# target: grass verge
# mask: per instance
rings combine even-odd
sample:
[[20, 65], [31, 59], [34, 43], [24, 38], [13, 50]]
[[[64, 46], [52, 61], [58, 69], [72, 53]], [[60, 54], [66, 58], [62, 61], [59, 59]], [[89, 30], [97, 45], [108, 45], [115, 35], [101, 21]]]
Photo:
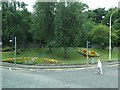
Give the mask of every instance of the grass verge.
[[[40, 60], [38, 60], [36, 58], [35, 62], [32, 63], [35, 64], [46, 63], [41, 61], [39, 61], [42, 59], [40, 58], [45, 58], [57, 60], [58, 61], [62, 63], [60, 64], [82, 64], [86, 62], [86, 57], [85, 57], [77, 52], [78, 49], [84, 49], [82, 48], [71, 48], [71, 46], [68, 50], [68, 54], [69, 58], [64, 58], [64, 49], [62, 48], [53, 48], [52, 51], [49, 51], [48, 48], [31, 49], [25, 49], [21, 54], [17, 54], [17, 58], [26, 57], [32, 57], [30, 58], [34, 57], [38, 57], [40, 59]], [[93, 61], [96, 62], [98, 58], [102, 61], [105, 62], [103, 61], [108, 61], [108, 50], [106, 49], [97, 49], [89, 48], [89, 50], [93, 50], [99, 54], [100, 54], [100, 57], [90, 58], [89, 59], [89, 63], [91, 60], [95, 60]], [[8, 52], [2, 52], [2, 60], [4, 60], [10, 58], [14, 58], [14, 52], [12, 51]], [[112, 60], [118, 60], [118, 50], [112, 50]], [[20, 64], [22, 64], [21, 62]]]

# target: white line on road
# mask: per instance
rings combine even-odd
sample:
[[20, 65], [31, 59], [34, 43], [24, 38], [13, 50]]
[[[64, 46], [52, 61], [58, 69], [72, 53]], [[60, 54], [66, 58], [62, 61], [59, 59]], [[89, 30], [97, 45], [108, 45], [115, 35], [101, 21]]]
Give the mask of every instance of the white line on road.
[[110, 65], [106, 67], [111, 67], [120, 65], [120, 64], [113, 64], [115, 65]]
[[68, 68], [56, 69], [43, 69], [46, 70], [54, 70], [58, 71], [67, 70], [69, 71], [74, 70], [80, 70], [85, 69], [96, 68], [94, 67], [88, 67], [84, 68]]
[[[78, 68], [63, 68], [53, 69], [47, 68], [49, 69], [42, 69], [47, 71], [48, 70], [50, 70], [61, 71], [65, 70], [63, 71], [67, 71], [78, 70], [89, 69], [96, 68], [96, 66], [88, 66], [90, 67]], [[23, 68], [18, 68], [6, 67], [7, 69], [12, 70], [23, 70]], [[107, 65], [106, 67], [111, 67], [120, 65], [120, 64], [115, 64], [111, 65]], [[29, 69], [30, 71], [38, 71], [40, 69]], [[106, 65], [102, 66], [105, 67], [105, 66]], [[27, 69], [27, 70], [28, 70], [28, 69]]]
[[[92, 67], [79, 68], [67, 68], [55, 69], [43, 69], [46, 70], [51, 70], [60, 71], [65, 70], [69, 71], [74, 70], [78, 70], [89, 69], [96, 68], [96, 66], [92, 66]], [[105, 67], [108, 67], [118, 66], [120, 64], [116, 64], [107, 66]]]

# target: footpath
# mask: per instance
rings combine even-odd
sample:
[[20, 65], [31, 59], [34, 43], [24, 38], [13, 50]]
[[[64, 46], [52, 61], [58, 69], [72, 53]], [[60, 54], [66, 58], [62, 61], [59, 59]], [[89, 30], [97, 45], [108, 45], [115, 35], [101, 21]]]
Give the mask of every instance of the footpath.
[[[87, 64], [47, 64], [33, 65], [25, 65], [17, 64], [2, 62], [0, 62], [0, 66], [2, 67], [6, 67], [10, 68], [8, 67], [13, 68], [21, 68], [34, 69], [56, 69], [69, 68], [81, 68], [90, 67], [97, 66], [97, 63], [91, 64], [85, 65]], [[105, 66], [119, 64], [120, 62], [120, 60], [116, 61], [118, 60], [114, 61], [108, 62], [102, 62], [103, 68]]]

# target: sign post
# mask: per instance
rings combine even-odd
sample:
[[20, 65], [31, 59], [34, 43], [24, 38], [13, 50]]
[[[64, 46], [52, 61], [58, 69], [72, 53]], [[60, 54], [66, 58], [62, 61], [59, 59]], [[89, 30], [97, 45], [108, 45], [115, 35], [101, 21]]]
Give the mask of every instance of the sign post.
[[14, 63], [16, 66], [16, 37], [14, 38], [15, 40], [15, 46], [14, 57]]
[[91, 42], [87, 41], [86, 42], [86, 58], [87, 56], [86, 60], [86, 64], [88, 67], [88, 57], [89, 59], [88, 54], [88, 44]]

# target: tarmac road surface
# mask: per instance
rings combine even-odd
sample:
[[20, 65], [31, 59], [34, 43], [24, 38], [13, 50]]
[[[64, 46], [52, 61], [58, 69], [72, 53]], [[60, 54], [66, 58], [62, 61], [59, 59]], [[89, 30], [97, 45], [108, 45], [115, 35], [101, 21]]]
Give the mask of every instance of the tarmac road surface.
[[79, 68], [55, 69], [20, 69], [16, 69], [6, 68], [0, 67], [0, 68], [2, 75], [0, 79], [1, 80], [2, 78], [2, 83], [0, 84], [2, 87], [3, 88], [118, 88], [118, 64], [113, 65], [105, 66], [103, 68], [103, 75], [95, 74], [96, 68], [96, 67]]

